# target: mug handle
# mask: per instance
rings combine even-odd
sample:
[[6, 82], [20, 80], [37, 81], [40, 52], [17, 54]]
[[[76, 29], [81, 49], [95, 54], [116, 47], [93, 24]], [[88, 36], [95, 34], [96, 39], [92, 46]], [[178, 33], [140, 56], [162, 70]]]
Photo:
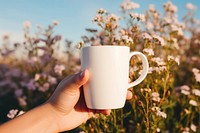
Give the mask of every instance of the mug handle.
[[143, 69], [140, 76], [139, 77], [139, 78], [132, 82], [128, 84], [128, 88], [130, 88], [137, 85], [143, 81], [147, 75], [149, 67], [148, 61], [145, 55], [140, 52], [134, 51], [136, 52], [131, 52], [130, 55], [129, 59], [130, 58], [131, 60], [131, 57], [136, 55], [136, 56], [140, 57], [142, 61]]

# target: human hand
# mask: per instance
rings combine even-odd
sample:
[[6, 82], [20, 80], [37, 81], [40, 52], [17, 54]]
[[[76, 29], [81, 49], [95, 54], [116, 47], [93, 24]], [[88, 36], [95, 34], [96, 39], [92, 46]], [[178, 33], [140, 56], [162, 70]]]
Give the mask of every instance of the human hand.
[[[85, 70], [77, 74], [69, 76], [62, 80], [58, 86], [53, 94], [47, 102], [46, 104], [50, 104], [52, 106], [50, 106], [52, 110], [52, 115], [54, 118], [57, 125], [58, 129], [59, 132], [63, 131], [70, 130], [80, 125], [84, 122], [85, 122], [90, 118], [96, 113], [101, 113], [106, 115], [110, 114], [111, 110], [94, 110], [87, 108], [82, 91], [82, 87], [89, 79], [89, 74], [88, 70]], [[127, 99], [131, 99], [132, 98], [132, 94], [129, 90], [127, 93]]]

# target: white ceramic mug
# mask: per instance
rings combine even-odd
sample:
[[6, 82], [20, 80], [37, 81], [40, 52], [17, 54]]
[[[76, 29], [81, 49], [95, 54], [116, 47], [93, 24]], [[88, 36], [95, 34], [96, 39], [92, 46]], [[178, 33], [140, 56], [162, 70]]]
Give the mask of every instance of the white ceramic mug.
[[[81, 48], [81, 64], [82, 70], [87, 69], [89, 70], [90, 77], [88, 82], [83, 87], [86, 104], [88, 108], [93, 109], [115, 109], [124, 107], [126, 99], [127, 91], [128, 88], [135, 86], [144, 80], [148, 72], [149, 64], [148, 66], [148, 61], [145, 55], [139, 52], [130, 52], [130, 48], [126, 46], [89, 46]], [[143, 69], [139, 78], [131, 83], [128, 83], [129, 77], [129, 64], [130, 58], [135, 55], [139, 57], [142, 61]]]

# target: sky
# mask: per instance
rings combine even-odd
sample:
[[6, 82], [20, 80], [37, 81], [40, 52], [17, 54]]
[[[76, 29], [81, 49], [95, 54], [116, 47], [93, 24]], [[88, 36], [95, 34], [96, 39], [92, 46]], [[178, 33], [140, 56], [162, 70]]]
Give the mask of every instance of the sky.
[[[82, 41], [80, 36], [87, 35], [86, 28], [97, 28], [96, 24], [92, 22], [92, 20], [96, 14], [96, 10], [102, 8], [106, 9], [110, 13], [120, 14], [120, 5], [124, 0], [0, 0], [0, 38], [5, 34], [9, 34], [13, 40], [23, 40], [23, 23], [26, 21], [30, 21], [32, 25], [31, 31], [35, 33], [37, 25], [43, 25], [45, 28], [55, 20], [59, 21], [59, 25], [55, 29], [55, 34], [59, 34], [68, 39], [74, 42]], [[168, 0], [130, 0], [136, 3], [140, 4], [140, 8], [136, 10], [139, 13], [144, 13], [147, 8], [149, 4], [153, 4], [161, 13], [163, 10], [162, 5]], [[184, 15], [186, 11], [185, 6], [189, 2], [197, 6], [197, 13], [200, 9], [200, 0], [172, 0], [172, 3], [178, 7], [178, 14], [179, 20]], [[196, 13], [196, 18], [200, 19], [200, 14]]]

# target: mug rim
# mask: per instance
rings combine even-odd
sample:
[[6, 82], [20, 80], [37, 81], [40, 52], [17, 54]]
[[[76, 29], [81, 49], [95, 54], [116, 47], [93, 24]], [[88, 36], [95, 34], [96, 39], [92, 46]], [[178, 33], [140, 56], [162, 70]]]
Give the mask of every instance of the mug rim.
[[124, 48], [129, 48], [130, 50], [130, 47], [129, 46], [115, 45], [100, 45], [94, 46], [95, 45], [91, 46], [85, 46], [80, 49], [89, 48], [96, 48], [94, 47], [98, 48], [102, 47], [103, 48], [121, 48], [119, 47]]

